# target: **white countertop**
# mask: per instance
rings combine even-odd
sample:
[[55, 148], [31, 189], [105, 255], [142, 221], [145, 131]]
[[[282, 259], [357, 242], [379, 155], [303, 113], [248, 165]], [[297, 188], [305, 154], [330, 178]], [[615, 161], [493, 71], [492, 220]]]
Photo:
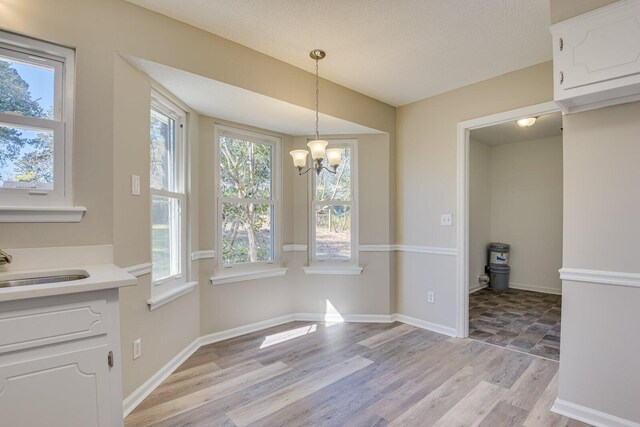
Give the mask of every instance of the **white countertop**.
[[90, 277], [82, 279], [64, 282], [0, 288], [0, 302], [24, 299], [93, 291], [137, 285], [137, 278], [113, 264], [96, 264], [94, 265], [85, 265], [56, 268], [21, 270], [0, 273], [0, 281], [40, 276], [75, 274], [86, 272]]

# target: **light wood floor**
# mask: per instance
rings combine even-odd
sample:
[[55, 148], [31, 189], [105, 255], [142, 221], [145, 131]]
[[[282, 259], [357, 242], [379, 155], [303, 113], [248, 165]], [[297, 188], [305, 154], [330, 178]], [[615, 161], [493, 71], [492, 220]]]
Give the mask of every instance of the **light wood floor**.
[[380, 324], [294, 322], [203, 347], [191, 357], [125, 419], [126, 426], [246, 426], [325, 426], [410, 426], [580, 426], [584, 424], [553, 414], [549, 410], [557, 394], [557, 362], [472, 340], [451, 338], [400, 323]]

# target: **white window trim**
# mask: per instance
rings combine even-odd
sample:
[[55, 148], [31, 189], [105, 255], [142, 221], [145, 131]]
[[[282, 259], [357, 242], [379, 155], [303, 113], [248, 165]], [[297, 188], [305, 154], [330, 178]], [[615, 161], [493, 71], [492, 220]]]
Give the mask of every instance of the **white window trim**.
[[[309, 213], [308, 219], [309, 223], [309, 231], [308, 266], [303, 267], [305, 274], [341, 274], [348, 275], [361, 274], [363, 270], [359, 265], [359, 257], [358, 244], [359, 240], [358, 231], [359, 226], [358, 207], [358, 139], [327, 139], [329, 144], [328, 148], [350, 148], [352, 153], [351, 158], [351, 167], [352, 199], [350, 202], [315, 202], [315, 194], [316, 176], [314, 172], [309, 172], [309, 192], [310, 196]], [[316, 227], [315, 208], [316, 204], [332, 205], [335, 204], [342, 204], [351, 206], [351, 260], [317, 260], [315, 254], [316, 242], [315, 233]]]
[[43, 197], [42, 192], [27, 190], [15, 195], [2, 194], [2, 204], [0, 208], [0, 222], [79, 222], [87, 208], [80, 206], [74, 206], [73, 165], [75, 66], [75, 51], [69, 48], [11, 33], [0, 32], [0, 48], [41, 57], [61, 63], [60, 69], [55, 71], [61, 73], [61, 77], [55, 79], [56, 89], [61, 97], [54, 96], [54, 107], [56, 120], [32, 118], [7, 114], [0, 114], [0, 122], [8, 124], [17, 124], [54, 130], [54, 140], [59, 143], [54, 145], [56, 164], [54, 168], [55, 173], [54, 192]]
[[[288, 269], [281, 267], [281, 244], [282, 240], [281, 211], [282, 178], [281, 167], [281, 149], [282, 141], [280, 137], [268, 134], [259, 133], [236, 127], [232, 127], [216, 123], [214, 127], [214, 142], [215, 146], [214, 155], [215, 199], [216, 225], [216, 250], [217, 254], [216, 271], [211, 278], [212, 285], [286, 275]], [[223, 255], [223, 242], [221, 230], [222, 218], [222, 204], [220, 194], [220, 184], [219, 180], [220, 174], [220, 142], [218, 138], [222, 135], [230, 135], [253, 142], [271, 144], [273, 148], [272, 167], [272, 198], [267, 200], [259, 199], [252, 199], [251, 202], [272, 204], [274, 208], [274, 221], [272, 233], [273, 237], [273, 262], [253, 262], [228, 265], [224, 264]], [[236, 199], [245, 203], [248, 199]], [[224, 201], [234, 201], [231, 198]]]
[[[151, 95], [150, 110], [154, 109], [174, 119], [176, 124], [175, 131], [177, 173], [178, 187], [181, 191], [177, 192], [157, 189], [150, 187], [150, 217], [153, 211], [153, 205], [152, 200], [153, 196], [164, 196], [179, 199], [181, 208], [180, 221], [181, 232], [180, 239], [180, 274], [156, 280], [152, 277], [151, 298], [148, 302], [151, 311], [187, 293], [198, 283], [190, 282], [191, 272], [191, 264], [188, 258], [189, 248], [188, 234], [189, 230], [188, 172], [187, 163], [189, 148], [188, 119], [188, 112], [181, 103], [174, 99], [167, 93], [154, 86]], [[152, 237], [149, 245], [153, 244]]]

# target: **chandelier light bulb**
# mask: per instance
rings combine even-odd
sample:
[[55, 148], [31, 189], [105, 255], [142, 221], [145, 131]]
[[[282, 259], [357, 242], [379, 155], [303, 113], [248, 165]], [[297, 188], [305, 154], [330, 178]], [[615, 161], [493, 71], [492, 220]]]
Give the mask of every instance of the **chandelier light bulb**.
[[294, 166], [298, 168], [304, 168], [306, 165], [306, 160], [308, 155], [308, 151], [306, 150], [294, 150], [290, 152], [290, 154], [293, 159]]
[[326, 154], [328, 159], [329, 165], [334, 168], [338, 167], [341, 161], [343, 152], [344, 152], [344, 149], [340, 148], [331, 148], [326, 150]]

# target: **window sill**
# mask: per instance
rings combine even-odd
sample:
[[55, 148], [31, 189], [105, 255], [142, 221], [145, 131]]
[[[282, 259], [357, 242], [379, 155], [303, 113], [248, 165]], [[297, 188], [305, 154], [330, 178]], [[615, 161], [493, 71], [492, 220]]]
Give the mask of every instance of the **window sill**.
[[357, 266], [337, 266], [333, 265], [331, 266], [313, 266], [303, 267], [304, 273], [310, 275], [361, 275], [364, 268]]
[[237, 282], [282, 276], [286, 275], [288, 269], [283, 267], [273, 267], [275, 268], [270, 268], [258, 270], [245, 271], [237, 273], [216, 275], [210, 278], [212, 285], [217, 285]]
[[74, 207], [54, 206], [0, 206], [0, 222], [5, 223], [75, 223], [80, 222], [87, 208], [79, 206]]
[[152, 311], [192, 291], [197, 286], [198, 282], [192, 281], [194, 282], [189, 282], [173, 287], [167, 291], [159, 295], [153, 297], [147, 301], [150, 310]]

